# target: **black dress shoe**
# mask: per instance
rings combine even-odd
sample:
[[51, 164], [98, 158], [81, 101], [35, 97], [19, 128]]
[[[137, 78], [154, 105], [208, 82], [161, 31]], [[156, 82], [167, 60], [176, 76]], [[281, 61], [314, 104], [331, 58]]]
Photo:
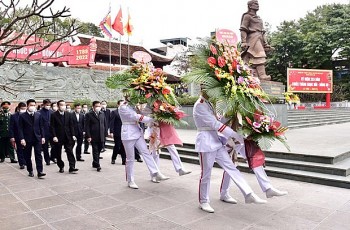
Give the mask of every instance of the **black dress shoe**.
[[122, 165], [126, 165], [126, 162], [122, 162]]
[[101, 171], [101, 167], [97, 167], [97, 172], [100, 172]]
[[20, 165], [20, 169], [24, 169], [26, 167], [24, 165]]
[[81, 159], [77, 159], [77, 161], [85, 162], [84, 161], [86, 160], [79, 158]]
[[69, 173], [74, 173], [78, 171], [80, 169], [74, 168], [69, 168]]
[[137, 163], [138, 162], [142, 163], [144, 161], [141, 159], [137, 159]]
[[11, 163], [18, 163], [18, 161], [14, 159], [11, 159]]
[[49, 164], [50, 166], [50, 162], [46, 162], [47, 167]]
[[34, 176], [33, 172], [29, 172], [28, 176], [30, 177], [34, 177]]
[[40, 172], [38, 174], [38, 178], [40, 178], [46, 176], [46, 173]]
[[84, 154], [90, 154], [90, 152], [86, 151], [84, 151]]
[[59, 171], [59, 173], [64, 173], [64, 169], [62, 168], [60, 168]]
[[99, 159], [103, 159], [104, 158], [100, 156]]
[[115, 160], [113, 160], [112, 159], [111, 164], [115, 164]]

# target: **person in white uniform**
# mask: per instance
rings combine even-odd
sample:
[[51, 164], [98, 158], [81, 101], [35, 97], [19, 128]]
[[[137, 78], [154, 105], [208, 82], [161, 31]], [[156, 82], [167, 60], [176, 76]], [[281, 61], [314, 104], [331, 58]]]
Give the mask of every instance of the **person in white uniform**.
[[169, 177], [165, 177], [160, 171], [151, 154], [147, 147], [142, 130], [138, 123], [138, 122], [149, 123], [153, 122], [152, 118], [139, 114], [128, 104], [128, 97], [122, 104], [119, 109], [119, 113], [122, 123], [121, 138], [126, 154], [126, 176], [128, 184], [128, 187], [135, 189], [139, 189], [134, 180], [134, 171], [135, 147], [143, 157], [144, 160], [149, 170], [151, 175], [155, 176], [157, 181], [169, 179]]
[[[234, 181], [245, 197], [245, 203], [254, 203], [261, 204], [266, 203], [266, 200], [262, 200], [254, 193], [232, 161], [219, 137], [219, 132], [228, 139], [230, 137], [243, 144], [243, 137], [235, 132], [230, 128], [223, 124], [217, 119], [212, 104], [207, 100], [207, 96], [203, 91], [202, 94], [195, 104], [194, 106], [193, 115], [194, 121], [198, 131], [195, 145], [195, 149], [199, 154], [201, 169], [201, 175], [199, 185], [199, 198], [200, 208], [204, 211], [213, 213], [214, 209], [210, 205], [209, 193], [210, 187], [210, 180], [212, 168], [215, 161], [223, 168], [226, 174]], [[219, 199], [228, 203], [236, 203], [238, 202], [227, 193]]]
[[[263, 166], [253, 167], [252, 169], [255, 175], [262, 190], [266, 195], [267, 198], [271, 198], [275, 196], [283, 196], [288, 194], [288, 192], [286, 191], [281, 191], [277, 189], [272, 186]], [[224, 173], [220, 191], [222, 197], [229, 193], [229, 189], [231, 185], [231, 178], [226, 174], [228, 173]], [[236, 152], [237, 152], [245, 159], [247, 159], [246, 152], [246, 150], [244, 146], [237, 146], [236, 148]], [[229, 146], [232, 147], [234, 146]]]

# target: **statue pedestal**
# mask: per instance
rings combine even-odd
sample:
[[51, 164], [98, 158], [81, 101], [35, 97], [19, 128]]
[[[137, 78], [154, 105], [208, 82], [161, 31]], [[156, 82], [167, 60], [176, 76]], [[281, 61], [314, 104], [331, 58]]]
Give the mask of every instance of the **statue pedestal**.
[[284, 96], [283, 94], [285, 91], [285, 85], [284, 87], [283, 83], [274, 81], [267, 81], [261, 80], [261, 81], [260, 85], [265, 92], [271, 97], [272, 97], [276, 98], [280, 100], [284, 100]]

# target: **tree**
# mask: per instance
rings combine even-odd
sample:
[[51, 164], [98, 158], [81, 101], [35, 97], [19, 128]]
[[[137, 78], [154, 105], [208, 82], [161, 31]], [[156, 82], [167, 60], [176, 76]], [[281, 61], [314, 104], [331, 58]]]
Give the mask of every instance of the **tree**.
[[[45, 0], [41, 1], [37, 0], [32, 0], [30, 4], [20, 7], [22, 3], [21, 0], [5, 0], [0, 2], [0, 50], [1, 54], [0, 59], [0, 65], [3, 65], [7, 60], [8, 55], [12, 52], [19, 50], [25, 47], [32, 47], [26, 56], [25, 61], [28, 61], [30, 57], [50, 47], [54, 42], [66, 40], [70, 36], [75, 35], [78, 28], [74, 19], [66, 21], [66, 25], [64, 29], [59, 30], [59, 24], [63, 21], [60, 19], [70, 17], [70, 9], [66, 7], [56, 11], [51, 8], [54, 0]], [[0, 89], [14, 94], [14, 89], [4, 83], [0, 82]], [[19, 77], [16, 81], [20, 81]]]
[[[267, 69], [273, 80], [281, 81], [286, 83], [286, 75], [288, 67], [299, 68], [324, 69], [334, 69], [333, 63], [334, 59], [339, 59], [348, 60], [350, 66], [350, 4], [333, 4], [320, 6], [297, 21], [286, 21], [282, 22], [275, 32], [271, 33], [269, 37], [271, 44], [275, 49], [272, 53], [268, 61]], [[349, 86], [338, 84], [346, 84], [343, 82], [335, 80], [333, 100], [343, 100], [345, 96], [350, 94], [343, 91], [349, 90]], [[319, 100], [321, 95], [301, 95], [302, 99], [315, 100]]]

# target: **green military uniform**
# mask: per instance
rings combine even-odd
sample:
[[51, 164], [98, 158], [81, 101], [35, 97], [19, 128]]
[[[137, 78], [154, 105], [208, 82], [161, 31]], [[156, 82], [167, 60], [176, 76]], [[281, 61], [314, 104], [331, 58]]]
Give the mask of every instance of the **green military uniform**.
[[12, 162], [13, 160], [14, 162], [15, 158], [14, 149], [10, 141], [9, 133], [10, 121], [11, 114], [10, 111], [4, 111], [2, 108], [0, 111], [0, 159], [2, 163], [5, 159], [5, 157], [9, 156]]

